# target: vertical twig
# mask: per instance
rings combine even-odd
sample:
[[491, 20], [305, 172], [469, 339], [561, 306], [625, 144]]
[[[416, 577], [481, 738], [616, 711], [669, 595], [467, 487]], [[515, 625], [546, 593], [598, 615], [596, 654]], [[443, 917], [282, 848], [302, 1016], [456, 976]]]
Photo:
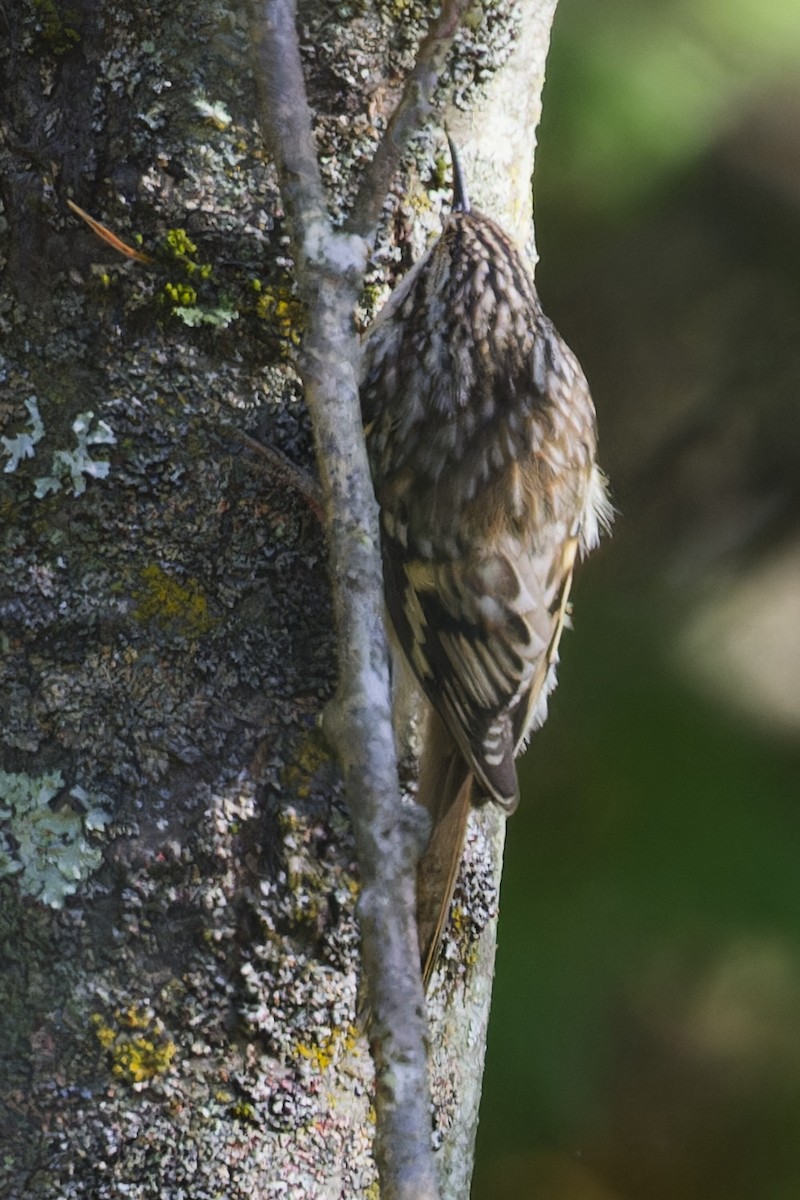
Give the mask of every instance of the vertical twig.
[[420, 130], [431, 111], [431, 99], [438, 83], [440, 72], [455, 35], [466, 12], [475, 0], [444, 0], [441, 12], [420, 45], [414, 66], [406, 81], [401, 98], [391, 117], [371, 163], [364, 173], [346, 228], [350, 232], [373, 239], [384, 201], [411, 137]]
[[437, 1188], [430, 1136], [430, 1103], [425, 1046], [426, 1025], [414, 912], [414, 869], [420, 847], [411, 827], [402, 821], [392, 728], [387, 647], [383, 625], [382, 576], [377, 515], [361, 425], [358, 391], [359, 343], [352, 318], [369, 252], [364, 235], [373, 233], [387, 188], [414, 125], [426, 111], [442, 56], [455, 31], [466, 0], [450, 0], [422, 47], [419, 60], [385, 136], [375, 165], [364, 181], [352, 230], [336, 234], [329, 220], [312, 138], [311, 119], [300, 61], [294, 0], [250, 0], [252, 38], [262, 130], [277, 166], [291, 230], [298, 282], [310, 313], [300, 367], [313, 424], [323, 492], [339, 650], [339, 690], [325, 724], [342, 762], [362, 873], [361, 919], [363, 960], [373, 1018], [372, 1048], [376, 1066], [377, 1160], [384, 1200], [436, 1200]]

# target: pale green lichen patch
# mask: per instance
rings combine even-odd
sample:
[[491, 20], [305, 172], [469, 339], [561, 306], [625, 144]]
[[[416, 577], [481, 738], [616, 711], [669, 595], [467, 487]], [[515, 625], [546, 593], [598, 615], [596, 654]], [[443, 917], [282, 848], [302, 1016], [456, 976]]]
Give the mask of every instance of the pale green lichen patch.
[[180, 304], [173, 307], [173, 313], [187, 326], [193, 328], [201, 326], [209, 326], [213, 328], [224, 329], [233, 323], [239, 316], [238, 309], [224, 305], [208, 308], [204, 308]]
[[44, 435], [44, 425], [39, 411], [37, 397], [31, 396], [25, 402], [25, 406], [28, 411], [27, 429], [10, 438], [5, 436], [0, 438], [7, 460], [4, 470], [5, 474], [14, 472], [23, 460], [34, 456], [36, 446]]
[[81, 882], [89, 877], [99, 865], [102, 857], [100, 848], [89, 839], [104, 828], [111, 816], [80, 788], [74, 788], [63, 805], [53, 808], [53, 801], [65, 785], [59, 772], [35, 776], [0, 771], [0, 878], [16, 876], [23, 894], [32, 897], [53, 908], [61, 908], [66, 897], [74, 893]]
[[[106, 478], [110, 467], [109, 461], [94, 458], [92, 446], [115, 444], [116, 438], [109, 424], [101, 419], [95, 422], [92, 410], [79, 413], [71, 424], [75, 442], [73, 446], [56, 449], [53, 453], [48, 474], [35, 479], [35, 496], [39, 500], [51, 492], [60, 491], [68, 482], [75, 497], [81, 495], [86, 489], [86, 477]], [[45, 436], [45, 426], [35, 395], [24, 401], [28, 414], [27, 428], [13, 437], [0, 438], [7, 461], [3, 473], [13, 473], [25, 459], [32, 458], [38, 452], [36, 448]]]
[[81, 495], [86, 489], [85, 476], [96, 478], [106, 478], [110, 468], [109, 460], [95, 459], [91, 448], [96, 445], [114, 444], [117, 439], [107, 422], [100, 420], [93, 424], [94, 414], [91, 410], [78, 414], [71, 427], [75, 438], [75, 445], [69, 448], [56, 450], [53, 456], [49, 475], [36, 479], [36, 498], [42, 498], [50, 492], [57, 492], [68, 482], [75, 496]]

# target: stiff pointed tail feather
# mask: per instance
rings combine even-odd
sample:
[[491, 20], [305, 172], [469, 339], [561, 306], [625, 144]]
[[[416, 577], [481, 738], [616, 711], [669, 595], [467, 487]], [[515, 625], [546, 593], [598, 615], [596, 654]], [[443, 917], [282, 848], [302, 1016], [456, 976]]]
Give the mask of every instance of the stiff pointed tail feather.
[[[438, 715], [431, 708], [427, 722], [427, 731], [420, 764], [418, 800], [431, 815], [431, 832], [429, 842], [417, 866], [416, 920], [424, 990], [428, 990], [447, 920], [461, 860], [471, 799], [473, 778], [462, 756]], [[373, 1016], [366, 992], [362, 991], [359, 997], [356, 1021], [361, 1030], [368, 1030]]]
[[432, 828], [429, 843], [419, 862], [417, 870], [417, 925], [424, 985], [427, 990], [436, 961], [451, 902], [461, 860], [470, 805], [473, 778], [465, 761], [436, 711], [430, 710], [420, 769], [418, 800], [430, 813]]

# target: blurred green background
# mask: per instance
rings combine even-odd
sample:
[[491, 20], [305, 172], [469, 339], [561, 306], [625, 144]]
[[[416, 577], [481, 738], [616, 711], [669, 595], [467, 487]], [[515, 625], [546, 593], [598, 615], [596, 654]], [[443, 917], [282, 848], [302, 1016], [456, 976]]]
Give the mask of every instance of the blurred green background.
[[549, 63], [535, 184], [539, 288], [546, 309], [583, 361], [600, 412], [601, 454], [620, 511], [613, 540], [578, 575], [573, 594], [575, 629], [563, 639], [560, 678], [549, 720], [522, 762], [523, 803], [509, 825], [496, 981], [473, 1199], [487, 1200], [798, 1200], [800, 1196], [800, 3], [790, 0], [560, 0]]

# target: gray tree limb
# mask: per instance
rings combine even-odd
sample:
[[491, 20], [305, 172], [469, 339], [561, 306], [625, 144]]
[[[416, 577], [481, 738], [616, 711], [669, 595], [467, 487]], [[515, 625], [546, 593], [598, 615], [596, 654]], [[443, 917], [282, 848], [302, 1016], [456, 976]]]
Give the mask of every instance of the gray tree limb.
[[352, 232], [336, 234], [328, 218], [316, 156], [297, 37], [295, 5], [289, 0], [251, 4], [252, 34], [264, 134], [276, 162], [290, 220], [298, 284], [308, 307], [308, 330], [299, 364], [313, 425], [324, 495], [339, 652], [339, 689], [325, 723], [344, 770], [362, 877], [360, 908], [364, 968], [372, 1017], [370, 1033], [376, 1070], [376, 1157], [386, 1200], [436, 1197], [437, 1187], [430, 1136], [425, 1014], [414, 914], [414, 867], [421, 848], [420, 832], [402, 820], [393, 733], [377, 515], [361, 425], [358, 391], [359, 343], [352, 316], [363, 284], [368, 249], [362, 234], [374, 235], [385, 192], [407, 141], [428, 109], [440, 66], [466, 4], [450, 3], [422, 46], [420, 56], [359, 195]]
[[401, 97], [391, 116], [373, 159], [365, 171], [346, 227], [351, 232], [373, 240], [386, 195], [411, 137], [420, 130], [432, 111], [431, 101], [448, 53], [459, 26], [470, 6], [472, 0], [445, 0], [438, 18], [434, 21], [419, 48], [414, 66], [408, 77]]

